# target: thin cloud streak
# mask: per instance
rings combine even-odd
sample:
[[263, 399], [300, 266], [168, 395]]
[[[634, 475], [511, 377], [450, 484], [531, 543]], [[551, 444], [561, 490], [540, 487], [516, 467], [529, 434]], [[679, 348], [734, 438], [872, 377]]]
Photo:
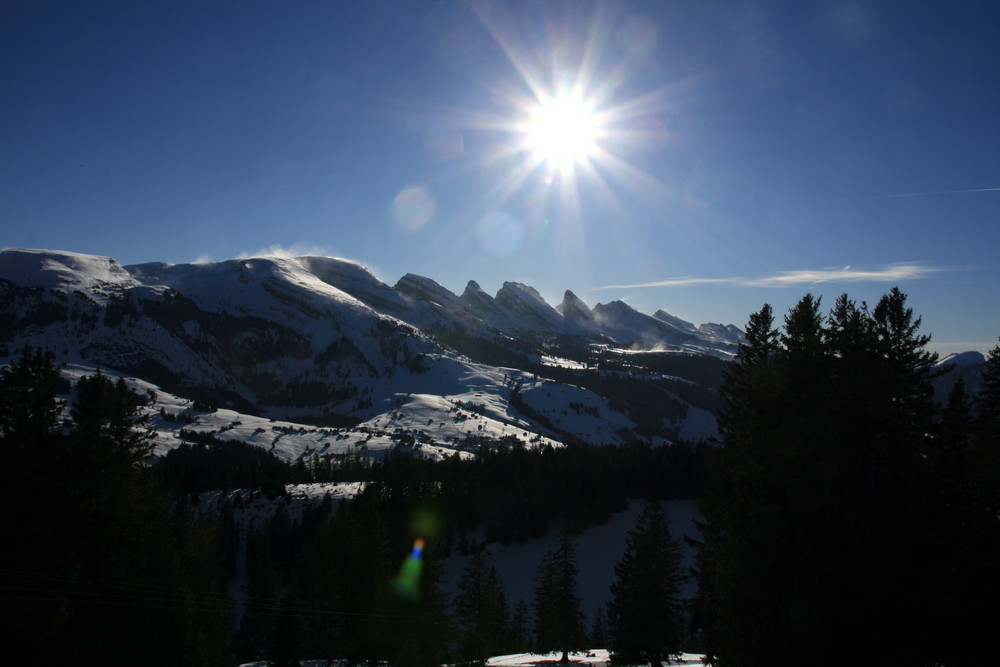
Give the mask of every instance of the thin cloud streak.
[[874, 199], [903, 198], [942, 195], [962, 194], [967, 193], [1000, 192], [1000, 187], [992, 187], [988, 188], [965, 189], [959, 190], [937, 191], [914, 192], [908, 193], [898, 193], [875, 195], [848, 197], [844, 197], [820, 200], [824, 202], [835, 202], [846, 201], [856, 199]]
[[850, 266], [812, 270], [783, 271], [773, 275], [754, 278], [735, 277], [725, 278], [712, 278], [678, 277], [645, 283], [622, 285], [610, 285], [592, 288], [592, 291], [616, 289], [626, 289], [668, 287], [678, 287], [707, 284], [727, 284], [750, 287], [790, 287], [814, 285], [819, 283], [864, 282], [889, 282], [918, 279], [946, 270], [912, 263], [891, 265], [879, 270], [858, 270]]

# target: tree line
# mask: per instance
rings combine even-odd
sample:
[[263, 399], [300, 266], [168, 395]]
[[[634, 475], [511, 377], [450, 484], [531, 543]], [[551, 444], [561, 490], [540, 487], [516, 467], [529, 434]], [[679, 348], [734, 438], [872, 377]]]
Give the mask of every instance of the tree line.
[[411, 520], [427, 506], [410, 513], [408, 535], [430, 535], [426, 550], [407, 552], [404, 543], [391, 537], [393, 530], [378, 507], [384, 499], [384, 489], [372, 484], [360, 495], [334, 512], [329, 505], [302, 517], [314, 529], [296, 558], [287, 562], [281, 547], [289, 542], [287, 519], [275, 516], [266, 529], [251, 531], [247, 548], [248, 596], [238, 633], [237, 654], [241, 660], [271, 660], [278, 666], [297, 666], [300, 659], [342, 659], [351, 664], [437, 665], [454, 664], [483, 667], [490, 656], [524, 652], [560, 653], [565, 663], [573, 652], [609, 646], [616, 664], [652, 663], [655, 667], [681, 650], [687, 636], [680, 542], [671, 535], [665, 513], [657, 501], [650, 501], [630, 532], [616, 574], [606, 615], [602, 608], [588, 632], [580, 598], [576, 542], [565, 528], [559, 531], [556, 546], [541, 557], [534, 574], [533, 599], [510, 604], [502, 578], [489, 562], [487, 545], [472, 543], [452, 599], [443, 591], [441, 550], [433, 548], [436, 533], [424, 522]]
[[553, 521], [564, 521], [574, 535], [593, 523], [605, 523], [611, 514], [624, 510], [629, 498], [692, 499], [701, 496], [711, 446], [705, 443], [676, 442], [655, 447], [641, 440], [618, 446], [600, 446], [578, 443], [570, 446], [531, 448], [514, 438], [481, 443], [475, 456], [456, 454], [438, 461], [422, 457], [402, 445], [380, 460], [353, 454], [318, 457], [293, 463], [284, 462], [259, 447], [198, 433], [197, 441], [169, 451], [155, 467], [157, 476], [177, 494], [196, 494], [207, 490], [245, 488], [263, 491], [273, 498], [282, 493], [285, 485], [296, 483], [362, 481], [387, 486], [390, 499], [435, 498], [448, 518], [445, 535], [448, 547], [455, 546], [464, 552], [471, 534], [483, 526], [488, 541], [503, 543], [523, 542], [543, 535]]
[[46, 664], [167, 665], [220, 665], [231, 656], [231, 610], [214, 526], [170, 509], [170, 499], [143, 461], [149, 456], [151, 436], [138, 409], [144, 399], [130, 390], [122, 380], [114, 381], [102, 374], [80, 378], [65, 420], [63, 403], [57, 397], [64, 383], [49, 354], [29, 349], [0, 372], [0, 537], [0, 617], [8, 650]]
[[786, 315], [780, 328], [768, 304], [749, 318], [746, 339], [722, 386], [721, 444], [713, 463], [710, 486], [701, 503], [705, 518], [699, 564], [700, 596], [694, 612], [704, 648], [715, 665], [840, 665], [848, 651], [880, 665], [995, 665], [995, 638], [1000, 634], [1000, 345], [989, 354], [979, 394], [970, 398], [959, 381], [944, 405], [934, 404], [931, 380], [940, 372], [904, 294], [895, 287], [871, 307], [842, 295], [825, 314], [818, 298], [806, 294]]
[[[678, 490], [657, 482], [656, 472], [673, 464], [693, 466], [695, 448], [623, 448], [610, 458], [598, 458], [599, 448], [529, 450], [486, 448], [472, 461], [457, 457], [435, 464], [400, 451], [378, 463], [343, 460], [337, 475], [361, 476], [369, 482], [357, 497], [334, 510], [329, 498], [295, 520], [283, 510], [241, 537], [230, 505], [213, 521], [191, 510], [201, 484], [247, 481], [280, 495], [275, 479], [303, 474], [301, 466], [280, 465], [231, 443], [201, 442], [149, 466], [153, 435], [140, 408], [149, 398], [100, 373], [77, 381], [68, 411], [59, 396], [68, 390], [49, 353], [29, 349], [0, 372], [0, 482], [5, 502], [0, 537], [17, 548], [2, 551], [0, 567], [0, 608], [9, 644], [35, 653], [40, 661], [91, 664], [219, 665], [261, 658], [289, 666], [306, 657], [343, 658], [354, 664], [436, 665], [446, 661], [479, 664], [502, 650], [568, 651], [589, 648], [576, 590], [578, 574], [571, 532], [623, 504], [628, 483], [616, 487], [616, 499], [595, 490], [601, 479], [584, 471], [626, 469], [636, 489], [669, 497]], [[458, 547], [469, 560], [453, 601], [441, 590], [441, 563], [456, 532], [459, 545], [480, 521], [493, 521], [488, 538], [513, 540], [533, 505], [547, 521], [558, 518], [564, 525], [559, 547], [539, 563], [534, 600], [509, 607], [497, 571], [485, 565], [484, 546], [473, 541]], [[587, 514], [568, 511], [584, 495], [602, 500], [587, 506]], [[246, 592], [230, 598], [226, 586], [240, 575]], [[498, 513], [508, 501], [525, 514], [511, 518]], [[615, 611], [609, 622], [611, 633], [629, 614]], [[513, 493], [499, 494], [512, 480], [524, 484]], [[544, 534], [546, 523], [532, 523], [532, 530]]]

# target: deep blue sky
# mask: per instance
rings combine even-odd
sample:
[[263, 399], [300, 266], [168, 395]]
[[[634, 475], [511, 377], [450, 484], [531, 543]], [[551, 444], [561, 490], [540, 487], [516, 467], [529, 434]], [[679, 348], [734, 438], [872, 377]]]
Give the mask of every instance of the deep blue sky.
[[[508, 2], [204, 2], [57, 2], [13, 0], [0, 6], [0, 246], [60, 249], [113, 256], [122, 262], [219, 260], [266, 251], [327, 254], [362, 261], [389, 285], [408, 272], [425, 275], [460, 293], [471, 278], [493, 293], [506, 279], [532, 284], [555, 306], [569, 288], [590, 305], [622, 298], [646, 313], [661, 308], [688, 320], [742, 323], [767, 300], [781, 314], [807, 291], [822, 295], [828, 307], [840, 292], [872, 303], [894, 284], [904, 289], [940, 352], [992, 348], [1000, 332], [1000, 4], [993, 2]], [[575, 84], [603, 120], [599, 150], [566, 174], [534, 162], [519, 128], [538, 96]]]

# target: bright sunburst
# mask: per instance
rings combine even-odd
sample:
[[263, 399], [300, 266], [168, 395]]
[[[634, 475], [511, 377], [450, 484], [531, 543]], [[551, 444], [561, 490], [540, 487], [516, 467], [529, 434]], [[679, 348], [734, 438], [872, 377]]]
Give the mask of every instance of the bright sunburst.
[[456, 135], [468, 129], [479, 150], [465, 150], [462, 167], [482, 175], [484, 185], [471, 208], [480, 242], [492, 255], [509, 256], [526, 243], [551, 233], [565, 256], [578, 256], [585, 246], [587, 223], [608, 213], [618, 217], [625, 203], [652, 202], [661, 207], [672, 195], [657, 178], [642, 170], [636, 158], [662, 146], [668, 134], [659, 118], [670, 96], [665, 89], [640, 90], [630, 76], [655, 45], [655, 30], [645, 30], [643, 19], [628, 15], [615, 4], [599, 4], [592, 13], [576, 12], [533, 23], [527, 15], [492, 9], [490, 3], [469, 0], [469, 5], [505, 56], [507, 73], [491, 85], [490, 106], [453, 110]]
[[594, 112], [591, 106], [577, 94], [563, 93], [551, 98], [543, 100], [530, 113], [529, 119], [519, 128], [524, 134], [525, 146], [535, 161], [564, 173], [595, 154], [602, 129], [600, 115]]

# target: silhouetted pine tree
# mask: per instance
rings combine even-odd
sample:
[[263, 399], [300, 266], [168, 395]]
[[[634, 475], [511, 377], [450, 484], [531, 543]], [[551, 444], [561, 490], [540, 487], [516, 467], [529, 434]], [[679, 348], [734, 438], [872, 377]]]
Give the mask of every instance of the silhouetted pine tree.
[[585, 648], [586, 634], [580, 598], [577, 594], [579, 573], [576, 561], [576, 546], [564, 529], [560, 534], [558, 547], [543, 556], [535, 576], [535, 601], [534, 605], [536, 650], [540, 652], [562, 651], [561, 662], [568, 662], [568, 652]]
[[509, 635], [509, 646], [508, 648], [511, 653], [522, 653], [530, 651], [533, 645], [533, 639], [531, 634], [530, 613], [530, 608], [527, 602], [522, 599], [515, 605], [511, 620]]
[[628, 534], [625, 553], [615, 567], [616, 580], [611, 586], [612, 597], [608, 605], [608, 623], [611, 640], [611, 660], [617, 664], [634, 664], [649, 663], [654, 667], [661, 667], [661, 661], [680, 651], [684, 632], [682, 588], [686, 576], [681, 563], [681, 545], [670, 534], [668, 521], [658, 502], [652, 501], [646, 505], [635, 526]]
[[[223, 571], [216, 531], [206, 524], [196, 525], [181, 511], [171, 518], [168, 499], [144, 466], [137, 465], [149, 452], [150, 436], [139, 410], [140, 398], [123, 384], [100, 374], [80, 380], [67, 434], [56, 430], [53, 420], [60, 408], [53, 389], [59, 382], [50, 356], [29, 351], [0, 375], [0, 450], [4, 480], [31, 479], [33, 490], [23, 484], [3, 485], [7, 503], [0, 527], [0, 541], [18, 548], [2, 550], [0, 557], [0, 602], [5, 629], [45, 664], [222, 664], [230, 659], [231, 609], [223, 585]], [[22, 510], [12, 517], [9, 508]]]
[[930, 337], [918, 334], [920, 322], [906, 306], [906, 296], [894, 288], [870, 311], [841, 296], [824, 322], [816, 299], [807, 294], [787, 313], [782, 333], [775, 332], [769, 306], [751, 316], [746, 339], [723, 385], [720, 430], [724, 446], [717, 454], [712, 489], [701, 505], [708, 520], [699, 561], [701, 593], [696, 612], [711, 657], [718, 665], [774, 665], [793, 659], [815, 665], [833, 664], [840, 659], [832, 648], [847, 638], [857, 650], [892, 664], [930, 664], [936, 660], [931, 629], [938, 619], [927, 592], [943, 572], [941, 516], [935, 509], [933, 486], [939, 463], [934, 454], [934, 409], [931, 386], [936, 356], [924, 349]]
[[591, 648], [607, 648], [610, 642], [609, 637], [606, 616], [603, 605], [598, 607], [591, 629], [589, 637], [589, 643]]
[[995, 660], [995, 637], [1000, 636], [1000, 569], [997, 565], [1000, 552], [1000, 343], [989, 351], [982, 373], [980, 388], [973, 400], [974, 410], [970, 483], [972, 499], [972, 511], [968, 524], [967, 558], [962, 565], [968, 582], [967, 597], [963, 602], [964, 618], [968, 619], [968, 657], [965, 664], [975, 667], [984, 667]]
[[491, 656], [502, 654], [511, 641], [508, 635], [508, 606], [502, 582], [494, 567], [487, 565], [484, 548], [474, 547], [468, 565], [458, 582], [458, 593], [453, 602], [453, 612], [461, 634], [459, 656], [462, 661], [472, 664], [485, 664], [485, 660]]

